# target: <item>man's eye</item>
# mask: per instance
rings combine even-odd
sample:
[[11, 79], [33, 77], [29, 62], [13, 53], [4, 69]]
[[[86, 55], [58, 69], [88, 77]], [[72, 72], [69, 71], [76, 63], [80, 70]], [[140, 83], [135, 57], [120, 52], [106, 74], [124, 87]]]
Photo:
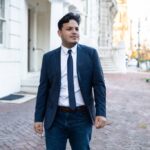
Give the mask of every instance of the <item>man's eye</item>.
[[[68, 31], [75, 30], [73, 28], [69, 28], [65, 29]], [[79, 31], [79, 28], [75, 28], [76, 31]]]
[[71, 28], [66, 29], [69, 30], [71, 30]]

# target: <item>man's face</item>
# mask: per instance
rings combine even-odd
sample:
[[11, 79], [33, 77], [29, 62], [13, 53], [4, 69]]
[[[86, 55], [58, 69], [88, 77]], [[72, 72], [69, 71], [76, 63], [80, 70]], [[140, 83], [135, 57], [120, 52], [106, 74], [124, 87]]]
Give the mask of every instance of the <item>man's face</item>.
[[78, 23], [74, 20], [70, 20], [68, 23], [64, 23], [61, 30], [58, 31], [58, 33], [62, 40], [62, 44], [66, 47], [70, 48], [76, 44], [79, 40], [79, 27]]

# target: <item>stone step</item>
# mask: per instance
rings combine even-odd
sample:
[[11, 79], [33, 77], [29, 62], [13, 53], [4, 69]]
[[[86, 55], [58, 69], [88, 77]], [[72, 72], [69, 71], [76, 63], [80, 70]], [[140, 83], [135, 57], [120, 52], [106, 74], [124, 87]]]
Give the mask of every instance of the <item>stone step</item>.
[[119, 72], [113, 61], [110, 57], [103, 57], [99, 60], [101, 60], [101, 63], [104, 73], [115, 73]]
[[32, 94], [36, 94], [37, 92], [38, 86], [26, 86], [22, 85], [21, 87], [21, 91], [24, 92], [31, 93]]
[[35, 77], [31, 77], [25, 80], [22, 80], [21, 85], [21, 91], [29, 93], [33, 93], [36, 94], [38, 89], [39, 81], [39, 75]]

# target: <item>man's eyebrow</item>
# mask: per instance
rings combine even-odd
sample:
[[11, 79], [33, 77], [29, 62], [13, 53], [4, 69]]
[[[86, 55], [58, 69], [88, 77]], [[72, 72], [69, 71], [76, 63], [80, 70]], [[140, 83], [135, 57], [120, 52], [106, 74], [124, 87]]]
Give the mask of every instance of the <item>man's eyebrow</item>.
[[68, 26], [65, 28], [80, 28], [78, 27]]

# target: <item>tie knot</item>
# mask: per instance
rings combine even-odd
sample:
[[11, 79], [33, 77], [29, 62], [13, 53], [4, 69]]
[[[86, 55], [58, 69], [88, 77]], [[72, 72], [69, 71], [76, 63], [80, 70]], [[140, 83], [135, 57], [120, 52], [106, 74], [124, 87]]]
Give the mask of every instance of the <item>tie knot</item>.
[[72, 51], [71, 48], [69, 51], [68, 49], [68, 54], [70, 55]]

